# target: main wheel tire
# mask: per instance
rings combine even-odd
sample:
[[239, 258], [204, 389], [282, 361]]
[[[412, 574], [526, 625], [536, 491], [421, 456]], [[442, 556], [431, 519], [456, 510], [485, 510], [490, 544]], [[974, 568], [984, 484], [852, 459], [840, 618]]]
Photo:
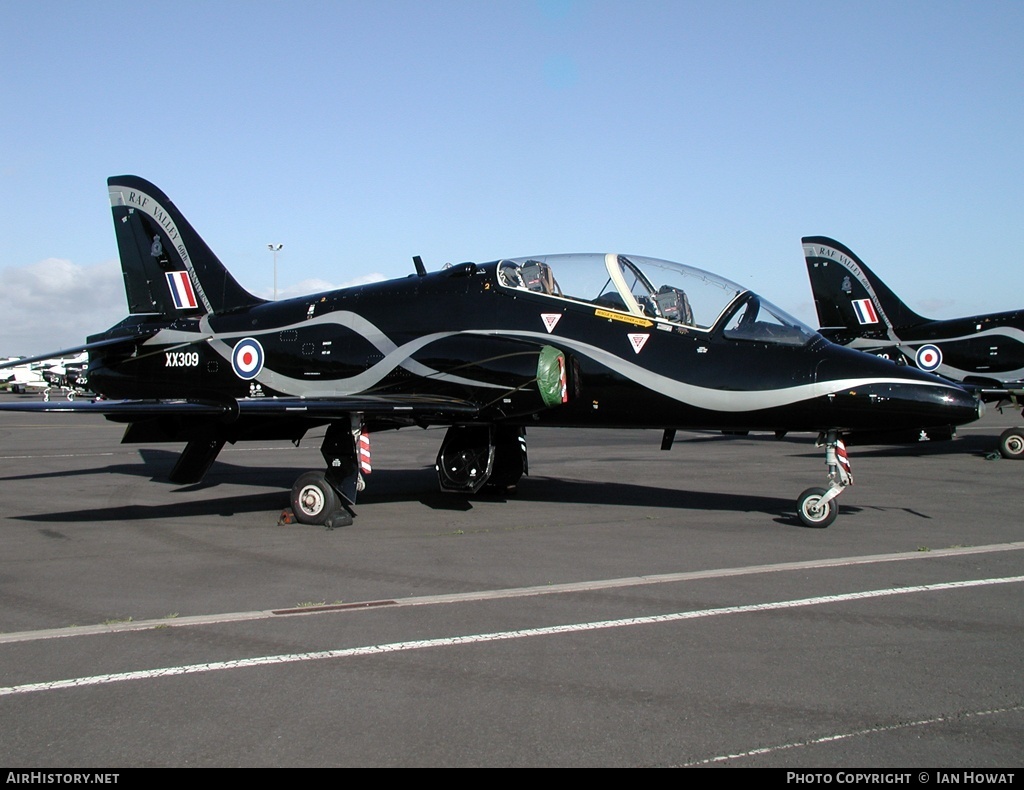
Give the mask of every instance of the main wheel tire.
[[797, 512], [804, 525], [813, 528], [825, 528], [832, 524], [838, 516], [838, 504], [835, 497], [820, 506], [820, 502], [827, 492], [826, 489], [816, 487], [805, 490], [799, 497], [797, 501]]
[[1010, 459], [1019, 459], [1024, 458], [1024, 431], [1019, 428], [1009, 428], [1000, 435], [999, 450], [1003, 458]]
[[339, 508], [338, 497], [334, 490], [327, 481], [325, 476], [322, 472], [311, 471], [300, 475], [293, 486], [291, 494], [291, 501], [293, 512], [297, 521], [306, 524], [326, 525], [329, 518], [331, 518]]

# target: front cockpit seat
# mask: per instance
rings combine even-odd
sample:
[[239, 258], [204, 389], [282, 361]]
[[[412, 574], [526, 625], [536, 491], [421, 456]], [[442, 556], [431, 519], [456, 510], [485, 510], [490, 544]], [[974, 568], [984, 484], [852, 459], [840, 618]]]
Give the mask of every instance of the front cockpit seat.
[[526, 288], [531, 291], [551, 295], [562, 296], [561, 291], [553, 275], [551, 267], [544, 263], [537, 261], [527, 261], [520, 269], [520, 275]]
[[664, 284], [654, 296], [658, 309], [662, 317], [668, 320], [693, 325], [693, 314], [685, 292], [681, 290]]

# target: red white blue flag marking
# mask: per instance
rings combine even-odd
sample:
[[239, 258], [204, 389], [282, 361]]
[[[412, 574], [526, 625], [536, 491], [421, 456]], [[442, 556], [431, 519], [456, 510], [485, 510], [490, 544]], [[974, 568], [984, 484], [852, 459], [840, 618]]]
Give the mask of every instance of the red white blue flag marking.
[[870, 324], [879, 322], [878, 316], [871, 299], [860, 299], [858, 300], [852, 300], [852, 305], [858, 320], [861, 325]]
[[197, 300], [187, 271], [175, 271], [166, 273], [166, 275], [171, 295], [176, 307], [179, 309], [197, 308]]
[[264, 362], [264, 352], [260, 343], [255, 338], [245, 338], [237, 343], [232, 354], [232, 364], [235, 374], [245, 380], [253, 379], [261, 372]]

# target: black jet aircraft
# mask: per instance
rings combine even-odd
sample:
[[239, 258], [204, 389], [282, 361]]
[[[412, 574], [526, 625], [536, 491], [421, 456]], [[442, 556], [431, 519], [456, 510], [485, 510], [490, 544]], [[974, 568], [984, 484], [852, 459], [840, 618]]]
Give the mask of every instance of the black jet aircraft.
[[[928, 319], [915, 313], [847, 247], [828, 237], [814, 236], [801, 239], [820, 326], [819, 332], [832, 341], [957, 381], [976, 391], [987, 401], [1009, 401], [1019, 406], [1024, 395], [1024, 310], [978, 315], [945, 320]], [[1024, 430], [1016, 427], [1005, 430], [1000, 438], [1000, 453], [1007, 458], [1024, 458]]]
[[837, 496], [851, 481], [843, 439], [952, 435], [952, 427], [978, 418], [978, 400], [953, 383], [830, 343], [753, 292], [707, 272], [662, 260], [615, 254], [538, 256], [454, 265], [429, 274], [419, 259], [409, 277], [280, 301], [264, 301], [243, 289], [162, 191], [139, 177], [118, 175], [107, 182], [130, 313], [122, 322], [87, 339], [89, 384], [99, 397], [90, 403], [3, 403], [0, 408], [99, 413], [126, 426], [123, 442], [186, 442], [169, 478], [176, 483], [198, 483], [227, 441], [299, 439], [312, 428], [327, 426], [321, 447], [326, 469], [300, 474], [290, 494], [295, 516], [301, 522], [336, 526], [351, 523], [357, 493], [364, 485], [367, 433], [410, 426], [448, 426], [435, 463], [440, 485], [446, 491], [475, 493], [483, 487], [512, 488], [527, 471], [525, 428], [535, 426], [650, 428], [663, 430], [662, 449], [670, 448], [676, 429], [818, 431], [826, 455], [828, 486], [805, 490], [796, 503], [799, 516], [809, 526], [828, 526], [838, 514]]

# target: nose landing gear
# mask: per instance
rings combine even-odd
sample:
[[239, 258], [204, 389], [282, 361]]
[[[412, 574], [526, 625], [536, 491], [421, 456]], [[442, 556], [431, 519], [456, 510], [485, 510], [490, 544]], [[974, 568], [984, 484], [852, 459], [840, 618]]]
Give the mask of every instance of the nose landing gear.
[[797, 513], [804, 526], [815, 528], [825, 528], [832, 524], [838, 516], [838, 503], [835, 498], [854, 482], [845, 446], [836, 430], [830, 430], [820, 434], [816, 446], [824, 446], [826, 451], [826, 464], [829, 484], [827, 488], [813, 487], [803, 491], [797, 500]]
[[1019, 459], [1024, 458], [1024, 430], [1017, 428], [1011, 428], [1006, 430], [1001, 434], [999, 444], [999, 451], [1003, 458], [1010, 459]]

